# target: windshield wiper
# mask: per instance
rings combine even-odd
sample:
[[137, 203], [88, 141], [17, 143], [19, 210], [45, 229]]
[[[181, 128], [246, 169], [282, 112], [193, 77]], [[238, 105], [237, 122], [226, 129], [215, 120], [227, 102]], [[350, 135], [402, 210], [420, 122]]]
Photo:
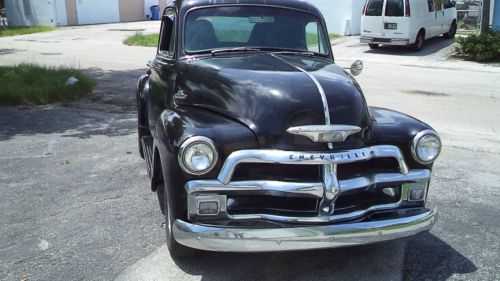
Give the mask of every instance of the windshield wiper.
[[218, 49], [211, 51], [211, 54], [214, 56], [218, 54], [228, 53], [237, 52], [257, 52], [261, 51], [261, 49], [253, 48], [242, 47], [238, 47], [236, 48], [232, 48]]

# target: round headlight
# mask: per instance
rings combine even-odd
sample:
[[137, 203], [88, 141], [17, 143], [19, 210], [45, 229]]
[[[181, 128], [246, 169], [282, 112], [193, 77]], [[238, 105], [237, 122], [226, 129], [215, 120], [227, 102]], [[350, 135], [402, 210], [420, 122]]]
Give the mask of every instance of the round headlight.
[[439, 155], [441, 150], [441, 142], [439, 137], [436, 132], [430, 130], [426, 130], [417, 134], [413, 140], [412, 145], [412, 154], [416, 161], [422, 164], [429, 164], [433, 162]]
[[195, 175], [200, 175], [208, 173], [215, 165], [217, 161], [218, 155], [214, 143], [210, 139], [205, 137], [198, 136], [189, 138], [181, 145], [178, 156], [180, 165], [183, 170], [188, 173]]

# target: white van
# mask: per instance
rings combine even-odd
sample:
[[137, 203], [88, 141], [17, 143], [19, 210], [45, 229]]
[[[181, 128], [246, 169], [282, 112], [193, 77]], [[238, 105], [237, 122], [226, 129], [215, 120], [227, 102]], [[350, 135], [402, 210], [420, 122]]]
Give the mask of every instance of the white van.
[[455, 7], [455, 1], [449, 0], [367, 0], [363, 10], [361, 29], [361, 43], [368, 43], [370, 48], [378, 48], [380, 44], [395, 45], [411, 45], [415, 51], [421, 50], [425, 40], [442, 34], [447, 38], [454, 38], [457, 28], [457, 13]]

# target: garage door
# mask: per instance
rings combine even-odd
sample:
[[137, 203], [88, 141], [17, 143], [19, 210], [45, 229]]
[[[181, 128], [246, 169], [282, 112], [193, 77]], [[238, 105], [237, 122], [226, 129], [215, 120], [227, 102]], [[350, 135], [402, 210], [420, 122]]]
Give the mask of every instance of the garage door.
[[118, 0], [76, 0], [77, 8], [78, 24], [93, 24], [102, 23], [119, 22], [119, 5]]
[[144, 3], [143, 1], [133, 0], [120, 0], [120, 19], [122, 22], [125, 21], [141, 21], [145, 19], [144, 12], [143, 14], [144, 7]]

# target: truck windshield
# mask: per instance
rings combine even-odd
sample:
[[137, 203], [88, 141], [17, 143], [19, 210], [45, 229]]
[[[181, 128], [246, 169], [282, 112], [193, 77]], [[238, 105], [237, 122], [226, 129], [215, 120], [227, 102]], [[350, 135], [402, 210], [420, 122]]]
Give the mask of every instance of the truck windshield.
[[315, 16], [309, 13], [281, 8], [244, 6], [228, 6], [224, 7], [205, 8], [194, 10], [188, 13], [185, 24], [184, 48], [189, 53], [200, 53], [209, 51], [233, 48], [250, 48], [295, 51], [306, 51], [326, 55], [330, 51], [327, 47], [328, 41], [321, 21]]

